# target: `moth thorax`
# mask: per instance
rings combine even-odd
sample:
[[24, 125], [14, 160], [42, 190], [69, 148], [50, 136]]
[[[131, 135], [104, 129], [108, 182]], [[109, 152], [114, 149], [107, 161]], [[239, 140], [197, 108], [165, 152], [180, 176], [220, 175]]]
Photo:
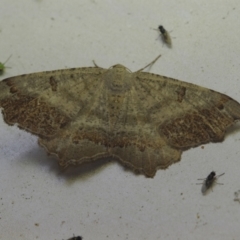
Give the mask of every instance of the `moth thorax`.
[[131, 86], [130, 84], [132, 80], [131, 77], [132, 77], [132, 73], [127, 70], [124, 66], [120, 65], [116, 65], [109, 69], [105, 76], [105, 84], [107, 88], [108, 89], [113, 93], [121, 94], [121, 93], [123, 94], [130, 90]]

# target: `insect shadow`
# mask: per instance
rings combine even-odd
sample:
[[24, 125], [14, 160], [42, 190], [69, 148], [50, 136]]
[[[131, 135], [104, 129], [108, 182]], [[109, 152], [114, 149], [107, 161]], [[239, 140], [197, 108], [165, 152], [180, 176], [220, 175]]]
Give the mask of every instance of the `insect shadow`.
[[223, 183], [217, 183], [217, 179], [221, 176], [225, 174], [226, 173], [223, 173], [219, 175], [216, 176], [216, 174], [213, 170], [207, 177], [208, 178], [202, 179], [197, 179], [200, 180], [204, 180], [203, 183], [197, 183], [197, 185], [201, 184], [202, 186], [201, 191], [204, 196], [208, 191], [211, 187], [211, 190], [215, 184], [223, 185]]

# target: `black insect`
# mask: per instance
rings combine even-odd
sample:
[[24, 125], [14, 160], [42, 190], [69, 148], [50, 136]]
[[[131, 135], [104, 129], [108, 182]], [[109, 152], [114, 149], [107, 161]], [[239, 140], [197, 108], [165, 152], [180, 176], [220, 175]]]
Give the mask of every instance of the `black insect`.
[[80, 236], [74, 236], [74, 237], [67, 239], [70, 240], [80, 240], [84, 239]]
[[202, 194], [205, 194], [209, 188], [210, 190], [211, 186], [212, 188], [214, 184], [221, 184], [222, 186], [222, 183], [217, 183], [216, 180], [221, 176], [225, 174], [226, 173], [219, 174], [221, 175], [216, 176], [216, 174], [213, 170], [207, 177], [208, 178], [202, 179], [197, 179], [200, 180], [204, 180], [204, 182], [202, 184], [202, 189], [201, 187]]
[[170, 48], [172, 45], [171, 38], [167, 30], [166, 30], [161, 24], [158, 28], [161, 33], [162, 38], [163, 42], [165, 42]]
[[166, 34], [167, 30], [166, 32], [165, 28], [161, 25], [158, 27], [160, 31], [163, 35]]

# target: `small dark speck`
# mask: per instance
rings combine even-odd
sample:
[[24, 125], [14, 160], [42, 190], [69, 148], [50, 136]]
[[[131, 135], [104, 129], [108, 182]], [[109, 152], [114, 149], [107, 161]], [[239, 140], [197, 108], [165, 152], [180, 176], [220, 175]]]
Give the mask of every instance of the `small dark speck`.
[[221, 104], [217, 106], [219, 110], [220, 110], [224, 109], [224, 105], [222, 104]]

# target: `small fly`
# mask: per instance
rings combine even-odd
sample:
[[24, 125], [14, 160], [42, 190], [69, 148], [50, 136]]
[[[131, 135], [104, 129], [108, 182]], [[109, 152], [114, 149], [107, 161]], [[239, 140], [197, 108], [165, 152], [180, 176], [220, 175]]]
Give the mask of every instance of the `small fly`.
[[200, 180], [204, 180], [203, 184], [202, 182], [202, 186], [201, 190], [202, 194], [206, 194], [206, 193], [208, 190], [209, 189], [212, 187], [213, 187], [214, 183], [217, 184], [224, 185], [221, 183], [217, 183], [216, 180], [221, 176], [225, 174], [226, 173], [219, 174], [221, 175], [216, 176], [216, 174], [213, 170], [207, 177], [208, 178], [202, 179], [197, 179]]
[[240, 190], [236, 191], [238, 192], [234, 192], [235, 197], [234, 200], [234, 201], [238, 201], [240, 204], [240, 197], [239, 199]]
[[171, 38], [167, 30], [166, 30], [161, 24], [158, 28], [161, 33], [161, 35], [163, 42], [165, 42], [170, 48], [172, 47], [172, 43]]
[[84, 239], [80, 236], [72, 236], [74, 237], [67, 239], [70, 240], [80, 240]]

